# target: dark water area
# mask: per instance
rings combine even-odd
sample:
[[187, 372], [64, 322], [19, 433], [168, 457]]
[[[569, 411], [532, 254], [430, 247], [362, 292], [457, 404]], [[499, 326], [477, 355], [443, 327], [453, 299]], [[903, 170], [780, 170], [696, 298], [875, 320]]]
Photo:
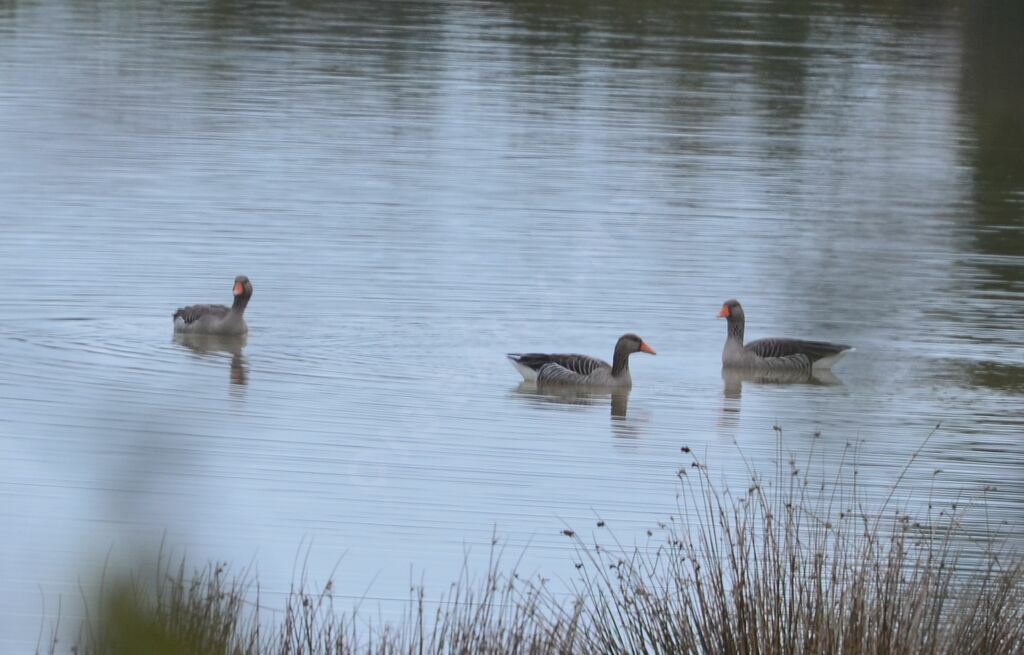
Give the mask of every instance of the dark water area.
[[[529, 571], [570, 578], [572, 546], [560, 533], [605, 520], [624, 544], [647, 544], [646, 531], [676, 510], [681, 447], [691, 448], [724, 483], [745, 486], [751, 462], [773, 470], [781, 449], [830, 476], [842, 462], [856, 461], [859, 490], [880, 503], [916, 452], [897, 499], [911, 509], [985, 495], [988, 511], [967, 517], [969, 532], [981, 535], [993, 524], [1018, 543], [1024, 503], [1024, 157], [1024, 9], [1006, 4], [847, 2], [566, 2], [137, 3], [114, 5], [0, 1], [0, 533], [0, 651], [25, 651], [61, 597], [66, 615], [103, 560], [132, 563], [161, 544], [192, 559], [255, 564], [268, 604], [290, 586], [298, 558], [313, 579], [326, 579], [338, 563], [336, 586], [391, 611], [414, 578], [441, 594], [470, 554], [484, 558], [495, 534]], [[748, 338], [794, 335], [855, 345], [827, 380], [778, 381], [722, 375], [720, 304], [735, 296], [746, 308]], [[582, 352], [607, 358], [623, 332], [638, 332], [659, 354], [632, 357], [633, 390], [627, 394], [543, 393], [524, 385], [503, 356], [508, 351]], [[182, 304], [227, 302], [238, 273], [253, 281], [246, 340], [174, 338], [170, 316]]]

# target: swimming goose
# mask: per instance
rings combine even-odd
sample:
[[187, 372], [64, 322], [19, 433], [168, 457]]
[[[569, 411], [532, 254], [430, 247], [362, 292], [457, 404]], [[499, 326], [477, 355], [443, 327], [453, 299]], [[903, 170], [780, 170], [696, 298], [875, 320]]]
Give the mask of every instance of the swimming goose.
[[635, 352], [656, 353], [638, 336], [632, 333], [621, 336], [615, 345], [612, 366], [600, 359], [584, 355], [572, 354], [508, 353], [508, 358], [526, 381], [535, 381], [539, 386], [544, 384], [626, 388], [632, 385], [628, 364], [629, 355]]
[[801, 370], [826, 370], [853, 348], [849, 346], [818, 341], [813, 341], [785, 338], [767, 338], [754, 341], [744, 345], [745, 316], [741, 305], [736, 299], [730, 299], [724, 303], [718, 317], [727, 319], [728, 336], [722, 354], [723, 367], [754, 369]]
[[174, 331], [181, 333], [208, 334], [226, 336], [235, 336], [247, 333], [247, 326], [243, 318], [243, 313], [253, 292], [252, 284], [246, 276], [237, 276], [233, 288], [234, 302], [230, 308], [222, 305], [195, 305], [179, 308], [174, 315]]

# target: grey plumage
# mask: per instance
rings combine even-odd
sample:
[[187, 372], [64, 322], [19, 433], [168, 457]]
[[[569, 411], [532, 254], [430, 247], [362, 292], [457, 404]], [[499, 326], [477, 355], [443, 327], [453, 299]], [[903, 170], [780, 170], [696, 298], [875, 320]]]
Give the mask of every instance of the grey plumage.
[[223, 305], [200, 304], [179, 308], [174, 315], [174, 320], [181, 319], [186, 325], [191, 324], [204, 316], [208, 316], [216, 318], [222, 318], [230, 312], [230, 308]]
[[765, 338], [745, 344], [745, 348], [763, 358], [783, 358], [797, 356], [803, 356], [812, 362], [850, 349], [850, 346], [819, 341], [779, 338]]
[[577, 375], [586, 376], [601, 368], [611, 368], [606, 362], [589, 356], [573, 354], [550, 354], [528, 353], [517, 356], [517, 361], [538, 372], [546, 368], [563, 370], [567, 373]]

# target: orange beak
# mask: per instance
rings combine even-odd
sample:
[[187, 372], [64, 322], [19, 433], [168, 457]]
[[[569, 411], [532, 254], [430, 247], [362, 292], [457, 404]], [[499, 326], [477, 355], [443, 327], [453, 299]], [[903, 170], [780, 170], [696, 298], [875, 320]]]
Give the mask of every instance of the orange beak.
[[644, 342], [641, 342], [640, 348], [640, 352], [645, 352], [654, 355], [656, 354], [655, 350], [654, 350]]
[[233, 289], [233, 296], [241, 296], [244, 292], [243, 284], [240, 282], [236, 282]]
[[722, 309], [720, 311], [717, 315], [717, 318], [727, 318], [731, 315], [728, 306], [723, 305]]

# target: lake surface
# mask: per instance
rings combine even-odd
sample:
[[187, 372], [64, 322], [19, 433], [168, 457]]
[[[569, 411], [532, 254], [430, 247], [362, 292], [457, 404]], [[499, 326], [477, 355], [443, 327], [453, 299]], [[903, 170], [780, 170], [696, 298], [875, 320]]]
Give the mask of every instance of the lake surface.
[[[1024, 94], [1020, 80], [1022, 17], [981, 8], [904, 9], [884, 3], [725, 2], [688, 7], [608, 1], [555, 6], [539, 2], [221, 4], [140, 2], [108, 7], [48, 1], [0, 5], [0, 651], [33, 649], [41, 620], [91, 586], [103, 561], [139, 562], [158, 545], [197, 564], [213, 559], [254, 567], [272, 608], [303, 566], [314, 581], [335, 573], [338, 590], [385, 614], [419, 580], [433, 598], [457, 577], [465, 557], [483, 561], [496, 534], [525, 572], [570, 579], [573, 544], [559, 533], [568, 526], [589, 537], [599, 517], [628, 545], [677, 509], [678, 472], [690, 447], [726, 483], [745, 486], [749, 465], [773, 471], [779, 446], [829, 474], [842, 461], [857, 461], [860, 489], [879, 502], [938, 423], [906, 475], [898, 499], [912, 507], [988, 493], [989, 509], [977, 526], [997, 521], [1019, 542], [1024, 496]], [[747, 309], [747, 337], [796, 336], [854, 344], [831, 384], [767, 384], [723, 378], [719, 363], [726, 325], [713, 317], [732, 296]], [[609, 358], [617, 336], [636, 331], [659, 353], [632, 357], [633, 391], [625, 398], [548, 396], [524, 388], [503, 355], [509, 351], [583, 352]], [[236, 274], [248, 274], [254, 286], [245, 345], [174, 340], [170, 316], [182, 304], [228, 302]]]

